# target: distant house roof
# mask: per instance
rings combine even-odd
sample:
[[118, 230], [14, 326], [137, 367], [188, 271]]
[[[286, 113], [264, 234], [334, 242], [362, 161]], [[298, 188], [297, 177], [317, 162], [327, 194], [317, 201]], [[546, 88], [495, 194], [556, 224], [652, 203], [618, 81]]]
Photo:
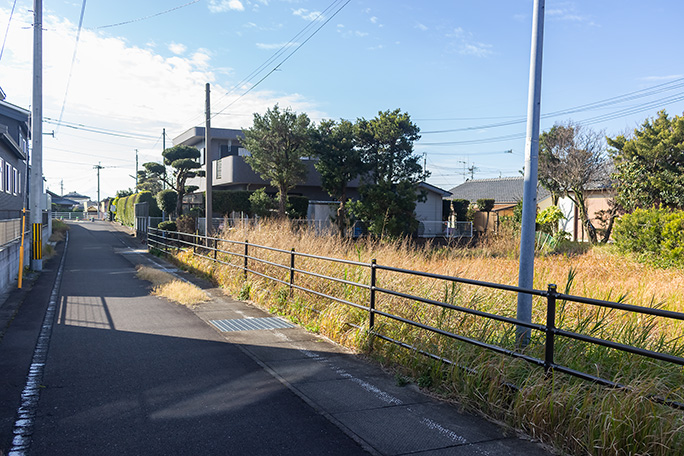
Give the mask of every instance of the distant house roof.
[[419, 188], [423, 188], [424, 189], [435, 193], [439, 195], [443, 198], [450, 197], [451, 193], [447, 191], [433, 185], [429, 184], [426, 182], [420, 182], [419, 184]]
[[79, 194], [76, 192], [71, 192], [63, 196], [66, 198], [70, 198], [85, 199], [89, 199], [87, 200], [91, 199], [87, 196]]
[[[514, 204], [522, 200], [524, 189], [524, 177], [507, 177], [505, 178], [479, 179], [467, 181], [458, 186], [454, 187], [450, 191], [452, 195], [449, 199], [464, 199], [474, 203], [479, 199], [494, 199], [496, 204], [509, 203]], [[548, 197], [551, 193], [539, 185], [537, 195], [539, 201]]]
[[75, 201], [62, 196], [60, 196], [48, 190], [45, 192], [51, 196], [52, 203], [61, 206], [75, 206], [81, 204], [77, 201]]

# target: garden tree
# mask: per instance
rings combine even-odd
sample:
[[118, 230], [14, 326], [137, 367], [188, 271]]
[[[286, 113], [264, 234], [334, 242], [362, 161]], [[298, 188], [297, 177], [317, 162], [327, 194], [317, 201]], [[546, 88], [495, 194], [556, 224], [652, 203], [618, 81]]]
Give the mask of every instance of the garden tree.
[[312, 133], [312, 149], [318, 160], [315, 166], [317, 170], [321, 175], [323, 189], [331, 196], [340, 201], [336, 219], [340, 234], [344, 234], [347, 226], [348, 216], [344, 205], [347, 199], [347, 189], [349, 182], [358, 177], [365, 170], [360, 151], [356, 146], [354, 126], [349, 120], [341, 120], [337, 122], [333, 120], [323, 120]]
[[116, 193], [116, 198], [123, 198], [134, 194], [134, 192], [131, 188], [124, 190], [118, 190]]
[[495, 203], [495, 199], [477, 199], [476, 203], [479, 210], [487, 214], [484, 231], [486, 233], [487, 231], [489, 220], [490, 213], [494, 207]]
[[306, 178], [306, 167], [301, 158], [310, 154], [311, 134], [310, 120], [306, 114], [297, 114], [288, 108], [282, 111], [276, 103], [273, 109], [269, 108], [263, 116], [254, 112], [253, 127], [243, 130], [245, 137], [242, 143], [245, 148], [250, 151], [250, 156], [244, 157], [246, 161], [254, 171], [278, 189], [279, 193], [278, 215], [283, 218], [286, 214], [287, 192]]
[[[197, 186], [186, 186], [187, 179], [203, 175], [204, 171], [197, 171], [201, 166], [197, 160], [200, 156], [200, 151], [194, 147], [183, 145], [177, 145], [162, 151], [163, 164], [150, 162], [143, 165], [149, 174], [157, 176], [176, 192], [177, 196], [176, 208], [175, 211], [177, 216], [182, 215], [182, 201], [185, 194], [190, 193], [198, 188]], [[172, 179], [169, 179], [166, 170], [166, 165], [173, 168]]]
[[586, 194], [590, 186], [607, 180], [607, 170], [608, 160], [605, 153], [604, 139], [603, 133], [587, 129], [576, 123], [570, 121], [564, 124], [556, 124], [548, 131], [540, 134], [539, 167], [540, 182], [549, 190], [554, 189], [560, 192], [560, 196], [564, 196], [570, 199], [576, 206], [591, 243], [595, 245], [598, 241], [596, 229], [589, 216], [587, 207]]
[[156, 198], [159, 208], [163, 211], [168, 214], [173, 213], [176, 209], [178, 197], [176, 192], [171, 189], [165, 189], [156, 194]]
[[152, 168], [156, 171], [149, 170], [147, 166], [149, 163], [142, 164], [144, 169], [137, 171], [137, 180], [136, 191], [150, 191], [154, 195], [158, 194], [163, 188], [163, 178], [166, 171], [164, 167], [164, 174], [159, 175], [156, 168]]
[[615, 164], [615, 171], [613, 176], [617, 182], [617, 203], [629, 212], [637, 208], [661, 206], [680, 209], [684, 208], [684, 135], [684, 116], [669, 117], [664, 110], [659, 112], [657, 118], [645, 120], [640, 129], [635, 129], [631, 138], [621, 135], [614, 138], [607, 138]]
[[416, 202], [425, 199], [425, 194], [419, 190], [418, 185], [425, 173], [419, 163], [419, 157], [413, 154], [413, 142], [419, 139], [419, 129], [410, 119], [409, 115], [397, 110], [380, 112], [372, 120], [358, 119], [355, 128], [357, 143], [363, 161], [366, 167], [359, 190], [362, 199], [353, 206], [354, 214], [368, 224], [369, 231], [375, 234], [385, 233], [395, 236], [410, 234], [416, 230], [418, 224], [414, 213]]

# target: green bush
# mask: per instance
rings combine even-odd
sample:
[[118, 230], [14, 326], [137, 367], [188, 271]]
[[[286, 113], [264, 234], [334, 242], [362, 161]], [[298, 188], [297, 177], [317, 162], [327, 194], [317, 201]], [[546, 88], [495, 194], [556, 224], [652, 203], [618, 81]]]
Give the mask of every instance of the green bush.
[[233, 191], [229, 190], [227, 191], [212, 191], [212, 200], [213, 210], [215, 214], [219, 214], [223, 216], [228, 215], [232, 212], [237, 212], [252, 213], [250, 198], [253, 192], [244, 190]]
[[265, 190], [261, 188], [252, 193], [249, 198], [250, 203], [251, 207], [251, 211], [256, 215], [260, 217], [265, 217], [270, 215], [272, 209], [276, 209], [276, 202], [270, 196], [266, 194]]
[[149, 215], [152, 217], [160, 217], [161, 213], [155, 199], [149, 191], [145, 191], [125, 197], [116, 199], [116, 220], [127, 226], [135, 226], [135, 204], [145, 202], [149, 203]]
[[616, 223], [614, 234], [615, 243], [620, 251], [634, 253], [644, 260], [664, 266], [684, 266], [684, 211], [675, 211], [667, 209], [662, 208], [637, 209], [630, 214], [622, 216]]
[[174, 190], [170, 189], [166, 189], [159, 192], [156, 197], [157, 203], [159, 208], [163, 211], [167, 213], [171, 213], [175, 212], [177, 203], [178, 195]]
[[159, 223], [158, 227], [160, 230], [173, 231], [177, 231], [177, 226], [175, 221], [164, 221]]
[[289, 218], [294, 219], [306, 219], [308, 210], [309, 198], [302, 196], [288, 196], [287, 203], [286, 212]]

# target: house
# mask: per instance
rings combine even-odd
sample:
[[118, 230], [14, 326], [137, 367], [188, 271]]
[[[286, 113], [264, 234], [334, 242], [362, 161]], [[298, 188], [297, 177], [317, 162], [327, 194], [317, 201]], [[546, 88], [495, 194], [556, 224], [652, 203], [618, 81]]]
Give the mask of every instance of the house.
[[85, 211], [87, 211], [88, 207], [92, 205], [91, 199], [87, 196], [80, 194], [76, 192], [70, 192], [62, 197], [69, 200], [75, 201], [77, 205]]
[[[275, 195], [279, 190], [260, 177], [245, 161], [244, 157], [249, 155], [248, 151], [242, 147], [241, 141], [244, 136], [242, 130], [217, 128], [212, 128], [209, 155], [212, 159], [212, 189], [217, 190], [256, 190], [263, 187], [269, 195]], [[315, 168], [315, 159], [303, 158], [307, 167], [306, 179], [287, 193], [291, 195], [305, 196], [311, 200], [330, 200], [330, 196], [321, 187], [321, 176]], [[190, 129], [173, 139], [173, 145], [184, 145], [196, 147], [202, 151], [201, 163], [205, 164], [205, 127], [195, 127]], [[205, 178], [199, 177], [188, 180], [188, 185], [196, 185], [201, 189], [205, 188]], [[350, 183], [348, 196], [352, 198], [357, 197], [358, 180]]]
[[27, 196], [28, 145], [29, 135], [29, 111], [0, 99], [0, 220], [20, 218]]
[[[475, 205], [478, 199], [493, 199], [495, 204], [489, 219], [489, 226], [497, 226], [502, 216], [512, 215], [515, 207], [523, 198], [524, 188], [524, 177], [514, 177], [470, 180], [451, 189], [452, 196], [448, 199], [464, 199]], [[600, 228], [600, 223], [599, 217], [600, 211], [609, 209], [609, 202], [615, 193], [606, 179], [590, 185], [585, 194], [587, 201], [588, 211], [595, 227]], [[584, 241], [588, 240], [584, 227], [580, 220], [579, 211], [570, 198], [564, 197], [559, 199], [558, 205], [566, 218], [559, 223], [559, 229], [568, 232], [572, 240], [579, 241]], [[553, 205], [551, 193], [539, 184], [537, 192], [537, 201], [538, 211]], [[477, 213], [475, 220], [475, 230], [483, 232], [486, 221], [486, 214]]]
[[46, 190], [46, 193], [51, 197], [53, 209], [61, 212], [66, 211], [71, 211], [80, 204], [82, 204], [77, 201], [66, 197], [60, 196], [53, 192]]
[[[212, 158], [212, 190], [256, 190], [263, 187], [270, 196], [275, 196], [279, 190], [261, 178], [245, 161], [244, 157], [250, 154], [242, 145], [241, 141], [244, 137], [242, 130], [217, 128], [211, 128], [211, 143], [207, 155], [205, 141], [205, 127], [193, 127], [173, 139], [173, 145], [185, 145], [195, 147], [202, 151], [201, 163], [205, 164], [205, 156]], [[328, 222], [337, 204], [322, 187], [321, 176], [315, 167], [316, 158], [303, 157], [307, 170], [305, 180], [287, 193], [291, 195], [304, 196], [317, 207], [309, 211], [309, 216], [312, 221]], [[442, 220], [442, 198], [449, 195], [448, 192], [426, 183], [421, 183], [419, 187], [427, 193], [426, 202], [418, 202], [415, 211], [417, 218], [421, 222], [420, 235], [431, 236], [437, 235], [443, 231]], [[357, 199], [360, 180], [356, 178], [347, 185], [347, 198]], [[205, 177], [197, 177], [188, 180], [187, 185], [198, 185], [200, 193], [206, 186]], [[187, 195], [185, 201], [193, 205], [202, 205], [202, 193]]]

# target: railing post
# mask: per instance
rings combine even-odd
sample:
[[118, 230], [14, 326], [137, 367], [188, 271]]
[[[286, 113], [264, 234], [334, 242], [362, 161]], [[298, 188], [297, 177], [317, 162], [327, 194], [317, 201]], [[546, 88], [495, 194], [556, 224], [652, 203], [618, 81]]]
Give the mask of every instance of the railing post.
[[215, 262], [217, 259], [218, 241], [218, 239], [216, 238], [214, 238], [213, 256]]
[[289, 281], [290, 291], [290, 295], [292, 294], [293, 290], [294, 279], [295, 271], [295, 248], [291, 248], [290, 259], [290, 277]]
[[243, 269], [244, 273], [244, 277], [245, 281], [247, 279], [248, 263], [248, 240], [245, 240], [244, 259], [244, 267]]
[[549, 284], [547, 292], [547, 313], [546, 332], [545, 351], [544, 368], [547, 373], [554, 367], [554, 344], [555, 330], [556, 302], [557, 288], [556, 284]]
[[375, 290], [376, 284], [376, 270], [377, 264], [376, 259], [372, 259], [371, 262], [370, 290], [369, 313], [369, 331], [374, 331], [374, 322], [375, 308], [376, 294]]

